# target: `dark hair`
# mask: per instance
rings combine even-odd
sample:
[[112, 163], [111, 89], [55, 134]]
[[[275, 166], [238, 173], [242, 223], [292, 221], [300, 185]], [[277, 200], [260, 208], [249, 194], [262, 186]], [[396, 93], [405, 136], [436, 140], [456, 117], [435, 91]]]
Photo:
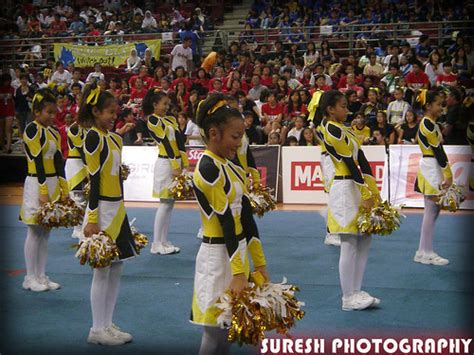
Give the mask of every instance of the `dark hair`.
[[347, 90], [345, 94], [346, 98], [348, 98], [352, 95], [357, 93], [356, 92], [355, 90], [348, 89], [350, 90]]
[[431, 90], [426, 93], [426, 100], [425, 107], [426, 109], [427, 105], [431, 104], [436, 101], [437, 97], [440, 96], [440, 92], [436, 90]]
[[453, 96], [456, 100], [457, 102], [461, 102], [462, 100], [462, 95], [461, 91], [454, 87], [450, 87], [448, 90], [449, 94]]
[[443, 63], [443, 67], [453, 67], [452, 63], [449, 61], [445, 61], [447, 62]]
[[285, 144], [286, 145], [290, 145], [290, 143], [295, 142], [295, 143], [299, 143], [297, 138], [294, 136], [290, 136], [286, 139]]
[[133, 112], [131, 108], [124, 108], [120, 114], [120, 119], [123, 119], [127, 117], [127, 116]]
[[46, 106], [46, 104], [56, 104], [56, 98], [53, 92], [48, 88], [43, 88], [38, 90], [37, 90], [33, 99], [32, 106], [32, 112], [39, 112], [43, 110]]
[[154, 88], [151, 88], [146, 94], [142, 102], [142, 106], [143, 112], [145, 115], [149, 115], [153, 113], [154, 111], [154, 103], [160, 102], [162, 98], [167, 97], [167, 94]]
[[77, 120], [80, 125], [84, 127], [91, 127], [94, 123], [93, 107], [95, 107], [101, 111], [110, 105], [110, 103], [114, 101], [115, 97], [110, 92], [106, 91], [99, 91], [95, 104], [87, 103], [89, 97], [92, 91], [98, 89], [97, 83], [86, 84], [83, 94], [80, 107], [78, 113]]
[[73, 83], [71, 86], [71, 90], [76, 87], [80, 87], [78, 88], [82, 90], [82, 88], [81, 84], [77, 83]]
[[226, 103], [219, 107], [220, 101], [226, 101], [226, 97], [222, 94], [211, 94], [204, 100], [200, 102], [196, 115], [196, 123], [204, 132], [205, 137], [208, 138], [209, 130], [212, 126], [220, 128], [232, 118], [238, 118], [242, 119], [242, 115], [237, 109], [229, 107]]
[[344, 94], [337, 90], [331, 90], [326, 92], [322, 95], [320, 100], [319, 105], [324, 116], [326, 116], [328, 107], [335, 107], [336, 104], [341, 97], [344, 97]]

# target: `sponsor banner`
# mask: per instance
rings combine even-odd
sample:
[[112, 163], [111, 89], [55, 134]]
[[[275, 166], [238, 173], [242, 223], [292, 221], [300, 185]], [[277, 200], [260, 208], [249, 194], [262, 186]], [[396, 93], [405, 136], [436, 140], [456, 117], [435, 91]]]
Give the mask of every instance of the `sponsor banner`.
[[[283, 191], [283, 203], [316, 204], [327, 204], [327, 195], [324, 191], [321, 168], [320, 164], [321, 158], [321, 148], [317, 147], [282, 147], [282, 169]], [[363, 149], [368, 160], [371, 166], [380, 189], [382, 187], [385, 156], [385, 148], [381, 146], [364, 146]]]
[[115, 67], [125, 64], [127, 59], [130, 55], [132, 49], [136, 49], [139, 56], [143, 59], [146, 48], [150, 48], [155, 58], [159, 60], [161, 44], [161, 40], [145, 40], [140, 42], [120, 44], [121, 45], [102, 45], [98, 46], [78, 45], [63, 43], [54, 43], [54, 56], [56, 61], [60, 61], [66, 66], [71, 63], [78, 67], [93, 67], [95, 63], [100, 63], [102, 66]]
[[[424, 207], [423, 195], [415, 191], [414, 188], [416, 177], [419, 166], [419, 162], [422, 157], [419, 147], [415, 145], [392, 145], [390, 148], [390, 188], [391, 202], [395, 204], [402, 204], [408, 207]], [[444, 146], [452, 170], [455, 183], [465, 186], [467, 200], [461, 206], [462, 209], [474, 209], [474, 193], [468, 190], [468, 184], [470, 172], [472, 168], [471, 157], [471, 148], [468, 146]], [[388, 196], [388, 173], [386, 173], [383, 194], [385, 198]]]
[[[158, 153], [157, 148], [150, 146], [124, 146], [122, 154], [122, 161], [130, 167], [130, 174], [128, 178], [124, 183], [124, 197], [126, 201], [158, 201], [159, 199], [152, 197], [154, 166]], [[260, 173], [263, 185], [271, 187], [275, 192], [275, 199], [278, 183], [279, 156], [280, 146], [250, 146], [251, 150], [255, 158], [258, 169]], [[193, 172], [201, 156], [204, 151], [204, 147], [192, 147], [188, 146], [186, 149], [188, 154], [189, 166], [188, 170]]]

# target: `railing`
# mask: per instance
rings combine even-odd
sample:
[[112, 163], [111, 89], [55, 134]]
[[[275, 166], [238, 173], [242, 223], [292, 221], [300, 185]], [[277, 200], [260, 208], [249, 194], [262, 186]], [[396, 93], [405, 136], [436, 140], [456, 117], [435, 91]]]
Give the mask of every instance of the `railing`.
[[[384, 37], [387, 41], [408, 39], [413, 45], [420, 35], [412, 32], [417, 31], [429, 35], [432, 45], [439, 45], [446, 39], [452, 39], [453, 33], [461, 32], [468, 36], [473, 34], [474, 21], [451, 21], [449, 22], [398, 23], [363, 25], [333, 26], [333, 33], [326, 32], [330, 28], [322, 26], [300, 28], [305, 40], [300, 46], [299, 51], [304, 53], [306, 43], [310, 41], [317, 43], [324, 39], [328, 39], [332, 48], [338, 56], [343, 57], [351, 51], [363, 48], [360, 34], [366, 34], [365, 42], [378, 44], [380, 38]], [[88, 36], [60, 37], [27, 38], [0, 40], [0, 59], [2, 68], [13, 67], [25, 62], [26, 55], [30, 57], [28, 61], [33, 67], [38, 67], [45, 62], [47, 57], [52, 57], [54, 43], [76, 43], [86, 45], [100, 45], [105, 43], [106, 38], [113, 43], [136, 42], [143, 40], [170, 38], [162, 33], [136, 33], [117, 36], [105, 35], [98, 37], [98, 41], [88, 42]], [[244, 30], [241, 26], [234, 28], [229, 28], [201, 33], [202, 39], [199, 43], [199, 48], [227, 48], [234, 41], [239, 42], [239, 35]], [[273, 44], [277, 40], [285, 41], [290, 28], [251, 29], [251, 34], [255, 40], [254, 46], [261, 43]], [[179, 43], [179, 33], [173, 32], [170, 40], [163, 40], [161, 48], [161, 55], [166, 58], [175, 44]], [[31, 49], [37, 44], [41, 45], [41, 58], [31, 57]]]

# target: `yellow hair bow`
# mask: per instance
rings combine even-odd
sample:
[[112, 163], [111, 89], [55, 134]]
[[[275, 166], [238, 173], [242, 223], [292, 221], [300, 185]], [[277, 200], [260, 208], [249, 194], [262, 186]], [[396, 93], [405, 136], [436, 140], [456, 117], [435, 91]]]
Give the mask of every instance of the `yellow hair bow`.
[[308, 105], [308, 113], [309, 111], [308, 121], [313, 121], [314, 119], [315, 114], [321, 98], [324, 91], [320, 90], [316, 90], [313, 94], [310, 102]]
[[38, 92], [34, 95], [32, 103], [39, 103], [43, 100], [44, 96], [40, 93]]
[[416, 101], [421, 103], [421, 104], [423, 107], [426, 103], [426, 97], [428, 90], [426, 89], [420, 89], [416, 99]]
[[370, 86], [369, 91], [376, 91], [377, 93], [378, 94], [380, 90], [378, 87], [371, 87]]
[[98, 99], [100, 95], [100, 88], [98, 87], [94, 88], [96, 89], [92, 89], [88, 96], [86, 100], [86, 103], [91, 105], [93, 106], [97, 104]]
[[220, 108], [227, 105], [227, 101], [225, 100], [220, 100], [209, 110], [208, 110], [207, 114], [210, 115], [217, 111]]

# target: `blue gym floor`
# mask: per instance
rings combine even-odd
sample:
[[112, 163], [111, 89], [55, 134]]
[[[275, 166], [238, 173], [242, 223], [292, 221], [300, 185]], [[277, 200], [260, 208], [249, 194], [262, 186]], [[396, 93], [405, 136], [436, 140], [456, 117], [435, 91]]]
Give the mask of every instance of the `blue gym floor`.
[[[188, 323], [191, 301], [195, 258], [200, 242], [195, 236], [199, 226], [199, 217], [196, 209], [174, 210], [169, 239], [182, 250], [180, 254], [168, 256], [157, 256], [149, 254], [149, 247], [137, 258], [126, 262], [114, 322], [134, 336], [134, 342], [121, 347], [109, 348], [87, 344], [86, 339], [91, 323], [89, 296], [92, 269], [80, 265], [71, 246], [75, 241], [70, 237], [71, 231], [63, 229], [53, 231], [50, 239], [47, 272], [51, 279], [62, 284], [63, 289], [41, 293], [25, 292], [21, 286], [24, 275], [23, 245], [26, 233], [26, 227], [18, 221], [19, 206], [1, 206], [0, 210], [3, 220], [0, 229], [2, 252], [0, 267], [2, 278], [0, 316], [1, 354], [51, 353], [86, 354], [97, 353], [120, 354], [153, 353], [157, 354], [180, 353], [196, 354], [199, 349], [202, 328]], [[412, 259], [417, 248], [422, 214], [408, 214], [400, 230], [388, 237], [374, 237], [364, 283], [364, 289], [383, 300], [380, 309], [361, 312], [341, 312], [338, 266], [339, 249], [323, 245], [324, 221], [317, 212], [293, 212], [277, 211], [257, 220], [262, 238], [272, 281], [280, 281], [285, 275], [289, 282], [300, 286], [299, 299], [306, 302], [306, 316], [293, 330], [293, 334], [317, 337], [324, 333], [363, 331], [367, 333], [381, 331], [409, 333], [419, 331], [438, 331], [451, 332], [471, 329], [469, 309], [473, 298], [473, 291], [469, 282], [473, 277], [472, 249], [472, 214], [444, 214], [436, 221], [435, 250], [452, 262], [444, 268], [413, 263]], [[129, 219], [137, 218], [135, 225], [145, 234], [152, 236], [152, 226], [155, 210], [144, 208], [128, 208]], [[231, 350], [233, 354], [254, 353], [256, 349], [234, 345]]]

